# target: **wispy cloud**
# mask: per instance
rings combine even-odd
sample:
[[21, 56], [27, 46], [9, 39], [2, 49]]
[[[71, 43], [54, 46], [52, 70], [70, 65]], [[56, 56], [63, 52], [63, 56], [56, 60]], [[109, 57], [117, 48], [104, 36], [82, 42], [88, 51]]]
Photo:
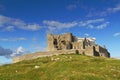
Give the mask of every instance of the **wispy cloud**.
[[60, 30], [65, 28], [68, 29], [66, 28], [79, 27], [84, 27], [94, 29], [103, 29], [109, 25], [109, 22], [104, 19], [105, 18], [101, 18], [99, 19], [90, 20], [82, 21], [78, 21], [66, 22], [52, 21], [45, 20], [44, 19], [43, 24], [48, 27], [48, 30], [52, 32], [58, 30]]
[[90, 35], [91, 34], [85, 33], [84, 36], [89, 37]]
[[100, 18], [102, 19], [96, 19], [92, 20], [82, 21], [79, 22], [79, 26], [85, 27], [93, 29], [95, 28], [96, 29], [102, 29], [108, 26], [109, 24], [109, 22], [107, 20], [106, 22], [104, 18]]
[[5, 27], [2, 31], [6, 31], [11, 32], [15, 31], [14, 26], [9, 26]]
[[[50, 32], [63, 29], [68, 29], [74, 27], [85, 27], [93, 29], [102, 29], [108, 26], [109, 22], [104, 19], [105, 18], [101, 18], [99, 19], [95, 19], [83, 21], [77, 21], [67, 22], [63, 22], [52, 20], [53, 21], [48, 20], [44, 20], [42, 26], [46, 26], [46, 27]], [[36, 31], [42, 28], [39, 24], [35, 23], [26, 23], [22, 20], [8, 17], [0, 15], [0, 27], [1, 31], [15, 31], [16, 28], [23, 29], [23, 30], [27, 30]], [[5, 40], [7, 40], [6, 38]], [[17, 40], [16, 38], [15, 40]]]
[[72, 11], [70, 10], [74, 10], [78, 8], [80, 4], [80, 1], [79, 0], [76, 0], [72, 1], [72, 3], [67, 5], [66, 5], [65, 9], [66, 7], [66, 9]]
[[70, 28], [76, 26], [78, 24], [76, 22], [72, 22], [64, 23], [57, 21], [45, 21], [47, 20], [43, 21], [43, 23], [47, 25], [52, 27], [63, 28]]
[[102, 23], [102, 24], [97, 26], [96, 28], [98, 29], [102, 29], [108, 26], [110, 22], [106, 22]]
[[87, 26], [91, 24], [97, 23], [105, 21], [105, 19], [103, 18], [99, 19], [97, 19], [91, 20], [81, 21], [79, 22], [79, 26]]
[[114, 13], [120, 11], [120, 4], [116, 5], [115, 7], [107, 8], [106, 13]]
[[44, 24], [47, 26], [50, 31], [58, 30], [66, 28], [69, 28], [77, 26], [78, 23], [76, 22], [72, 22], [64, 23], [57, 21], [52, 21], [44, 20], [43, 23]]
[[6, 58], [10, 58], [23, 55], [24, 54], [30, 53], [30, 52], [26, 50], [26, 49], [21, 46], [19, 47], [15, 50], [7, 49], [0, 46], [0, 56], [5, 56]]
[[0, 38], [0, 41], [22, 41], [27, 40], [27, 39], [23, 37], [18, 37], [20, 38]]
[[101, 11], [97, 11], [89, 12], [87, 15], [87, 17], [100, 16], [106, 16], [120, 11], [120, 4], [118, 4], [113, 7], [108, 7]]
[[120, 36], [120, 32], [116, 32], [116, 34], [115, 32], [113, 36], [115, 37]]
[[71, 5], [67, 5], [66, 8], [68, 10], [73, 10], [77, 8], [77, 5], [75, 4], [69, 4]]
[[14, 57], [19, 56], [30, 53], [29, 51], [25, 51], [27, 50], [21, 46], [20, 46], [14, 51], [13, 52], [11, 55], [10, 53], [10, 57]]
[[35, 31], [40, 29], [41, 27], [39, 24], [35, 23], [26, 23], [22, 20], [9, 17], [8, 17], [1, 15], [0, 16], [0, 28], [4, 28], [2, 29], [5, 30], [9, 31], [14, 30], [15, 27], [21, 29], [26, 30], [30, 30]]

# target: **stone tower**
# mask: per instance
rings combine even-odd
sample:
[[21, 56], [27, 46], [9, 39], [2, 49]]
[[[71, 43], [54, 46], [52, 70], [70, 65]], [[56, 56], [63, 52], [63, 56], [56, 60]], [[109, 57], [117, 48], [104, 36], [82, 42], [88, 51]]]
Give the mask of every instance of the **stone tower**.
[[67, 49], [72, 49], [72, 45], [71, 42], [73, 42], [73, 38], [72, 33], [66, 33], [68, 34], [57, 35], [47, 34], [47, 40], [48, 38], [47, 43], [48, 43], [47, 48], [48, 51], [60, 50]]

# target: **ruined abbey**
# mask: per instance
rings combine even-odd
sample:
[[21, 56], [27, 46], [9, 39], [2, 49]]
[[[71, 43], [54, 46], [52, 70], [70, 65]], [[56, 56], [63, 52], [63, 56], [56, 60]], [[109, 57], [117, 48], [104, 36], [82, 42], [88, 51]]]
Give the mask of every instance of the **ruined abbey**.
[[50, 51], [65, 50], [78, 50], [76, 51], [80, 54], [82, 54], [90, 56], [97, 56], [110, 57], [110, 54], [105, 47], [102, 47], [95, 43], [95, 38], [79, 38], [73, 35], [71, 34], [73, 33], [68, 33], [64, 34], [58, 35], [49, 34], [47, 35], [48, 43], [47, 50]]
[[72, 35], [72, 33], [68, 33], [59, 35], [48, 34], [47, 37], [47, 51], [43, 52], [38, 52], [33, 54], [29, 54], [20, 56], [14, 58], [13, 61], [14, 63], [24, 60], [28, 60], [35, 59], [40, 57], [44, 57], [56, 55], [63, 54], [75, 54], [77, 51], [77, 54], [81, 54], [91, 56], [99, 56], [106, 57], [110, 57], [110, 54], [105, 47], [99, 46], [99, 45], [95, 43], [95, 38], [79, 38], [75, 36]]

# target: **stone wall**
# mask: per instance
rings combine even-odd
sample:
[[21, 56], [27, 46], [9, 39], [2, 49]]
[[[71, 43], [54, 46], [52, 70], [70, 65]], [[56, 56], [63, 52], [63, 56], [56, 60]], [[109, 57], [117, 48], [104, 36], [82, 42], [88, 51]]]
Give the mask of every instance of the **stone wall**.
[[106, 48], [100, 47], [102, 46], [97, 45], [96, 47], [95, 45], [96, 50], [99, 54], [100, 56], [105, 57], [110, 57], [110, 53], [108, 52]]
[[106, 48], [104, 48], [96, 44], [95, 43], [94, 41], [96, 40], [93, 38], [79, 38], [75, 36], [72, 35], [72, 33], [65, 33], [67, 34], [56, 35], [48, 34], [47, 38], [48, 40], [48, 51], [63, 50], [67, 50], [72, 49], [79, 50], [81, 53], [92, 56], [99, 56], [110, 57], [110, 55]]
[[62, 54], [71, 54], [76, 52], [76, 50], [81, 54], [87, 55], [90, 56], [97, 56], [110, 57], [110, 53], [107, 50], [107, 49], [100, 46], [94, 43], [94, 39], [90, 38], [86, 39], [88, 38], [77, 38], [77, 37], [72, 35], [72, 33], [67, 33], [65, 34], [58, 35], [48, 34], [47, 37], [47, 51], [49, 52], [41, 52], [27, 55], [21, 56], [14, 58], [14, 62], [18, 62], [24, 60], [28, 60], [37, 58], [42, 57], [57, 55]]
[[85, 48], [85, 55], [92, 56], [94, 56], [94, 51], [93, 46], [89, 46]]
[[55, 55], [66, 54], [74, 54], [75, 52], [75, 50], [59, 50], [55, 51], [51, 51], [45, 52], [40, 52], [32, 54], [29, 54], [21, 56], [15, 57], [13, 60], [14, 63], [25, 60], [29, 60], [38, 58], [43, 57], [47, 57]]
[[72, 45], [72, 49], [83, 49], [83, 43], [77, 42], [73, 42]]
[[71, 42], [73, 42], [73, 37], [71, 33], [66, 33], [68, 34], [56, 35], [48, 34], [47, 37], [47, 51], [61, 50], [64, 49], [71, 49], [72, 45], [71, 47]]

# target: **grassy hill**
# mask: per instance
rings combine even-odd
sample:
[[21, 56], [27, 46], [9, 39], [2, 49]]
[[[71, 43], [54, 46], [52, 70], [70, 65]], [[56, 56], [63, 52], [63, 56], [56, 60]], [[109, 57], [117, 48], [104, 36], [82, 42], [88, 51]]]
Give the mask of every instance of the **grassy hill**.
[[80, 55], [74, 54], [70, 54], [68, 55], [63, 55], [48, 57], [40, 58], [32, 60], [26, 61], [21, 61], [21, 62], [9, 65], [5, 65], [0, 67], [0, 80], [120, 80], [120, 60], [112, 59], [97, 57], [92, 57]]

